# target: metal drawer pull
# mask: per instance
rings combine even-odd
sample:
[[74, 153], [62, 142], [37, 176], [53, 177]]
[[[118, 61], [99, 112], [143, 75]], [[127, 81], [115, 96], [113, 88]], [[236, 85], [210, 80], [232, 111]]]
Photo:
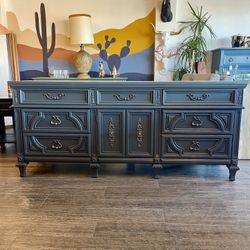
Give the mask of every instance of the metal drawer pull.
[[193, 119], [192, 123], [190, 124], [194, 127], [201, 127], [202, 126], [202, 122], [200, 118], [196, 116], [194, 116]]
[[112, 116], [109, 120], [108, 125], [108, 139], [110, 147], [113, 149], [115, 142], [115, 124], [113, 122]]
[[54, 141], [53, 139], [53, 142], [51, 146], [52, 149], [58, 150], [62, 149], [63, 146], [60, 140], [55, 139]]
[[47, 93], [46, 94], [42, 94], [49, 100], [60, 100], [66, 95], [63, 93], [61, 93], [56, 96], [51, 95], [53, 94]]
[[129, 94], [128, 97], [123, 97], [119, 94], [114, 94], [113, 96], [117, 98], [118, 101], [130, 101], [136, 97], [136, 95], [134, 94]]
[[141, 118], [139, 118], [137, 124], [137, 130], [136, 132], [137, 136], [136, 141], [137, 139], [137, 144], [138, 148], [141, 148], [143, 145], [143, 126]]
[[195, 152], [200, 150], [200, 145], [199, 141], [192, 141], [192, 142], [189, 148], [191, 152], [192, 151]]
[[234, 60], [231, 56], [228, 60], [229, 62], [233, 62]]
[[194, 94], [190, 93], [189, 94], [185, 95], [191, 99], [189, 100], [196, 101], [205, 101], [209, 96], [209, 94], [205, 93], [200, 96], [195, 96]]
[[52, 118], [50, 122], [51, 125], [56, 126], [60, 125], [62, 122], [59, 117], [60, 116], [55, 115], [53, 116], [52, 117]]

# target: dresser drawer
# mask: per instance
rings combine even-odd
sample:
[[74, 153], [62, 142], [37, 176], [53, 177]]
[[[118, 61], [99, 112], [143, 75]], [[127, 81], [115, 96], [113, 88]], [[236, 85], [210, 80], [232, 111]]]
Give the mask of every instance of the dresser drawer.
[[189, 135], [191, 136], [185, 135], [186, 136], [178, 135], [167, 135], [169, 136], [162, 135], [162, 157], [186, 158], [230, 158], [231, 156], [232, 136], [228, 135], [220, 136], [211, 136], [195, 135], [197, 136]]
[[250, 63], [250, 52], [249, 55], [232, 55], [228, 54], [224, 56], [223, 60], [223, 64], [226, 65], [233, 64], [231, 65], [239, 64], [243, 64], [241, 65], [245, 64], [249, 65]]
[[154, 105], [155, 103], [155, 95], [156, 95], [154, 90], [150, 90], [142, 91], [144, 90], [137, 91], [131, 90], [133, 91], [111, 90], [110, 91], [104, 90], [99, 90], [101, 91], [97, 91], [97, 104], [102, 105]]
[[195, 134], [208, 133], [214, 134], [217, 133], [233, 133], [234, 111], [202, 111], [194, 112], [196, 111], [171, 112], [167, 110], [163, 110], [163, 115], [162, 133], [191, 133]]
[[58, 132], [68, 131], [69, 132], [79, 132], [88, 133], [90, 130], [90, 111], [81, 111], [77, 110], [73, 111], [69, 110], [53, 109], [54, 110], [45, 109], [41, 110], [37, 109], [35, 110], [27, 109], [23, 109], [22, 112], [22, 118], [23, 126], [25, 131]]
[[90, 156], [90, 135], [63, 135], [57, 134], [53, 135], [31, 134], [24, 134], [24, 150], [26, 155], [29, 156], [41, 155], [46, 156]]
[[21, 90], [20, 91], [20, 103], [25, 104], [48, 104], [52, 105], [61, 104], [68, 104], [72, 105], [83, 104], [87, 105], [89, 102], [89, 95], [87, 90], [78, 90], [80, 89], [74, 90], [68, 90], [42, 89], [39, 90], [35, 89], [23, 89]]
[[204, 90], [200, 89], [202, 90], [192, 90], [174, 91], [164, 90], [163, 93], [163, 105], [212, 105], [216, 106], [221, 105], [231, 105], [236, 103], [236, 92], [237, 91], [228, 89], [220, 90], [213, 90], [209, 89], [209, 90], [204, 89]]

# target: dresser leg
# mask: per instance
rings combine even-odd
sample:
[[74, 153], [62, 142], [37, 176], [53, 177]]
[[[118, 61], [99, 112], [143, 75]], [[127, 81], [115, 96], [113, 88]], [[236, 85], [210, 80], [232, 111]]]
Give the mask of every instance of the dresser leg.
[[26, 170], [28, 163], [26, 162], [18, 162], [16, 166], [19, 168], [20, 176], [21, 177], [26, 177]]
[[97, 178], [98, 176], [98, 172], [100, 165], [101, 164], [93, 163], [95, 164], [90, 164], [91, 173], [91, 177], [93, 178]]
[[235, 181], [235, 176], [237, 171], [240, 169], [237, 165], [238, 164], [230, 164], [232, 165], [227, 165], [227, 166], [229, 170], [229, 181]]
[[160, 172], [162, 168], [162, 165], [160, 164], [153, 164], [152, 167], [153, 165], [154, 173], [154, 179], [159, 179], [160, 177]]
[[1, 150], [1, 152], [4, 153], [6, 152], [6, 148], [4, 143], [2, 143], [0, 144]]

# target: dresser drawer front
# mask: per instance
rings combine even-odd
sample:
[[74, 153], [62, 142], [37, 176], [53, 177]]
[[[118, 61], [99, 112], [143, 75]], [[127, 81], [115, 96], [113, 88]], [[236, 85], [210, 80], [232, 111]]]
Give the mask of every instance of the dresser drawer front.
[[191, 133], [195, 134], [208, 133], [214, 134], [215, 133], [233, 133], [234, 112], [230, 111], [222, 111], [206, 112], [202, 111], [196, 112], [192, 111], [176, 112], [170, 112], [164, 109], [163, 114], [163, 118], [162, 133]]
[[89, 102], [89, 96], [88, 91], [80, 90], [66, 90], [42, 89], [38, 90], [34, 89], [22, 89], [20, 92], [20, 103], [25, 104], [51, 104], [49, 105], [67, 104], [74, 105], [83, 104], [87, 105]]
[[231, 105], [236, 103], [236, 95], [235, 90], [214, 90], [216, 91], [210, 90], [192, 90], [174, 91], [170, 91], [164, 90], [163, 93], [163, 105], [216, 105], [214, 106], [223, 105]]
[[116, 91], [112, 90], [108, 91], [104, 91], [100, 90], [101, 91], [97, 91], [97, 104], [102, 105], [123, 105], [121, 106], [128, 105], [154, 105], [155, 103], [155, 92], [154, 90], [142, 91], [143, 90], [137, 91]]
[[43, 135], [39, 134], [35, 135], [35, 134], [30, 135], [25, 133], [24, 138], [24, 151], [27, 156], [36, 156], [40, 155], [47, 156], [82, 156], [82, 157], [90, 155], [90, 136], [88, 135], [64, 135], [57, 134], [53, 135]]
[[183, 136], [179, 135], [177, 136], [172, 135], [168, 136], [162, 136], [162, 157], [183, 158], [221, 158], [225, 159], [230, 158], [231, 154], [231, 150], [232, 138], [230, 135], [220, 136]]
[[232, 65], [239, 64], [245, 64], [249, 65], [250, 63], [250, 54], [248, 55], [225, 55], [224, 59], [223, 64], [228, 65], [230, 65], [230, 62]]
[[26, 109], [22, 111], [22, 115], [23, 125], [25, 131], [32, 131], [61, 132], [65, 131], [72, 132], [79, 132], [88, 133], [90, 130], [90, 111], [78, 111], [80, 110], [75, 111], [55, 109], [51, 110], [46, 109], [40, 110], [32, 110]]

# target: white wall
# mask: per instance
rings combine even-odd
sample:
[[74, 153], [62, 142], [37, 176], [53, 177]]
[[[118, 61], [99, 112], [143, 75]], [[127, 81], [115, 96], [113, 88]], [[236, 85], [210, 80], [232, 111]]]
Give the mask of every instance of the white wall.
[[[231, 36], [237, 34], [250, 35], [250, 0], [237, 0], [239, 1], [231, 0], [189, 0], [192, 6], [196, 6], [198, 7], [203, 6], [204, 10], [208, 12], [211, 17], [209, 22], [212, 28], [216, 35], [216, 38], [212, 40], [208, 39], [208, 49], [210, 50], [221, 47], [231, 47]], [[156, 4], [157, 8], [156, 13], [156, 24], [158, 29], [171, 31], [172, 30], [177, 30], [179, 26], [177, 22], [183, 20], [189, 20], [190, 14], [189, 7], [186, 0], [171, 0], [173, 12], [175, 17], [171, 23], [165, 23], [161, 22], [159, 14], [162, 0], [156, 0]], [[169, 49], [176, 47], [178, 43], [182, 41], [184, 37], [188, 34], [184, 32], [177, 37], [172, 37], [169, 43]], [[160, 62], [156, 62], [155, 71], [155, 81], [164, 81], [172, 76], [163, 76], [159, 74], [159, 70], [162, 66]], [[158, 35], [156, 38], [156, 46], [161, 42]], [[170, 63], [173, 68], [174, 61], [173, 59]]]
[[[8, 95], [7, 86], [7, 82], [10, 78], [10, 73], [9, 68], [8, 57], [6, 41], [6, 37], [3, 35], [1, 36], [0, 37], [0, 97], [7, 97]], [[6, 1], [8, 0], [0, 0], [0, 23], [6, 26], [6, 16], [5, 11]]]

